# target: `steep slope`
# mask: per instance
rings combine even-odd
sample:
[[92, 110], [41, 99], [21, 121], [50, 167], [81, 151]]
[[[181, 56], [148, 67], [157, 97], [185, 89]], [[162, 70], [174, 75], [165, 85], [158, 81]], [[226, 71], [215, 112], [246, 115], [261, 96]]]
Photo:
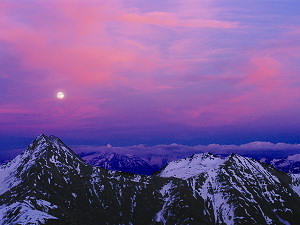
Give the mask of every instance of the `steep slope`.
[[203, 198], [205, 202], [205, 210], [207, 214], [214, 218], [214, 223], [220, 224], [297, 224], [300, 218], [299, 195], [299, 182], [298, 177], [291, 176], [279, 171], [268, 165], [259, 163], [258, 161], [233, 154], [223, 160], [211, 154], [205, 153], [171, 163], [162, 170], [158, 175], [162, 177], [177, 177], [186, 180], [193, 190], [194, 196]]
[[112, 152], [113, 153], [106, 153], [104, 154], [98, 153], [86, 155], [82, 155], [82, 159], [89, 164], [96, 166], [99, 166], [106, 169], [133, 173], [136, 174], [142, 174], [149, 175], [156, 171], [158, 169], [156, 166], [152, 166], [145, 161], [137, 157], [133, 156], [123, 155]]
[[50, 211], [58, 210], [58, 206], [51, 199], [52, 192], [55, 191], [58, 197], [64, 194], [68, 187], [68, 181], [81, 171], [86, 165], [68, 148], [58, 139], [52, 136], [48, 138], [44, 135], [40, 135], [28, 148], [23, 154], [18, 156], [10, 163], [1, 168], [0, 173], [5, 187], [1, 192], [1, 203], [2, 221], [0, 220], [3, 224], [11, 224], [16, 223], [20, 224], [44, 222], [48, 219], [57, 219]]

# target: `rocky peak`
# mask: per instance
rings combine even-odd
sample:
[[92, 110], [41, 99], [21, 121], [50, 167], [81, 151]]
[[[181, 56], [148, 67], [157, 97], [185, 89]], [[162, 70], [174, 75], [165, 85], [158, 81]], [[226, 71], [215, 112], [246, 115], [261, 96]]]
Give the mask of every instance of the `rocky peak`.
[[218, 168], [220, 164], [224, 163], [225, 159], [220, 158], [210, 153], [203, 153], [201, 154], [196, 154], [191, 157], [190, 157], [176, 161], [170, 162], [159, 174], [159, 176], [164, 177], [174, 177], [183, 179], [187, 179], [191, 177], [199, 175], [202, 173]]
[[47, 158], [51, 158], [54, 154], [57, 157], [68, 158], [66, 157], [71, 157], [78, 160], [83, 161], [69, 148], [57, 137], [53, 135], [47, 136], [45, 134], [41, 134], [34, 140], [24, 152], [23, 155], [31, 157], [35, 156], [35, 157], [43, 155]]

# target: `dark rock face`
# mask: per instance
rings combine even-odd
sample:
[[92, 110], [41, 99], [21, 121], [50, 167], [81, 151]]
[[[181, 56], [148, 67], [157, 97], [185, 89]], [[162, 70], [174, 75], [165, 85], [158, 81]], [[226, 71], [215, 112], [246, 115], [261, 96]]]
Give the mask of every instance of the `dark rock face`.
[[286, 224], [284, 223], [297, 224], [300, 220], [300, 200], [299, 195], [300, 177], [288, 175], [269, 166], [260, 163], [255, 160], [235, 155], [222, 159], [210, 154], [201, 154], [171, 163], [154, 176], [136, 175], [128, 173], [107, 170], [99, 167], [93, 167], [82, 160], [57, 137], [40, 135], [28, 148], [25, 152], [6, 165], [0, 167], [0, 224], [70, 224], [75, 225], [94, 224]]

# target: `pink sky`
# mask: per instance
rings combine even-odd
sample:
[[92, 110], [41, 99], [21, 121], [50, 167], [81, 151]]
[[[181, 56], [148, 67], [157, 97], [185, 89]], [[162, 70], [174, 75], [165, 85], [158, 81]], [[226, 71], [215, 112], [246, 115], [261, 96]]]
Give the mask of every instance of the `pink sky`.
[[[156, 143], [162, 140], [195, 142], [204, 133], [206, 140], [199, 139], [199, 145], [201, 141], [245, 143], [256, 140], [279, 141], [300, 142], [299, 126], [300, 100], [300, 3], [296, 0], [265, 2], [254, 0], [238, 1], [178, 0], [154, 1], [120, 0], [107, 1], [97, 0], [65, 0], [37, 1], [3, 0], [0, 4], [0, 127], [1, 137], [12, 136], [30, 137], [43, 133], [66, 137], [70, 139], [82, 137], [106, 141], [111, 140], [121, 144], [123, 139], [130, 139], [130, 144], [149, 143]], [[61, 102], [55, 97], [58, 91], [65, 92], [65, 97]]]

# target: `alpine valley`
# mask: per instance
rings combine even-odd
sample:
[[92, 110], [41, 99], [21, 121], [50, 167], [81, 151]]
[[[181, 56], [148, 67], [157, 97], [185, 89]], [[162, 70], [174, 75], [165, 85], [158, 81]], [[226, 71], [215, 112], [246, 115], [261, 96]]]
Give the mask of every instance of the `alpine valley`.
[[[253, 224], [299, 224], [300, 218], [300, 175], [288, 174], [278, 170], [272, 166], [253, 159], [233, 154], [224, 158], [208, 153], [197, 154], [187, 158], [171, 162], [159, 171], [152, 175], [140, 175], [109, 170], [88, 164], [79, 157], [58, 138], [54, 136], [46, 136], [42, 134], [20, 155], [8, 163], [0, 166], [0, 224], [55, 224], [86, 225], [109, 224]], [[137, 166], [145, 164], [141, 161]]]

